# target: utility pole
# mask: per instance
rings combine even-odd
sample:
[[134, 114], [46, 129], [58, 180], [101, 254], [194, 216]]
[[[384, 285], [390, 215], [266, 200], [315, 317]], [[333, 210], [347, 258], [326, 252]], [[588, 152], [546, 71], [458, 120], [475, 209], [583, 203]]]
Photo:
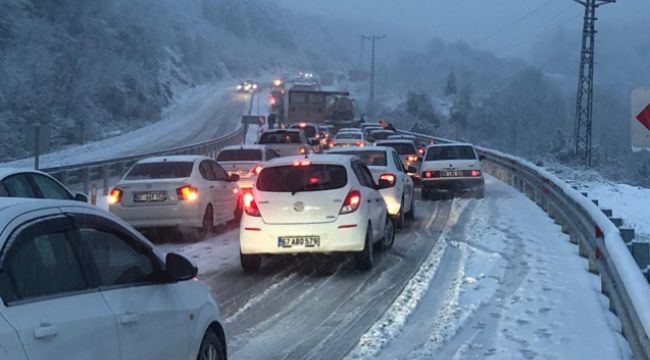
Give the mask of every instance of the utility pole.
[[376, 41], [384, 39], [385, 35], [378, 36], [376, 35], [372, 35], [368, 36], [364, 35], [362, 37], [363, 40], [371, 40], [371, 59], [370, 80], [370, 84], [367, 113], [372, 116], [374, 112], [374, 97], [375, 75], [375, 57]]
[[360, 50], [358, 62], [358, 70], [361, 71], [363, 70], [363, 66], [364, 48], [364, 36], [360, 36]]
[[591, 166], [592, 154], [592, 124], [593, 90], [594, 56], [595, 35], [596, 9], [602, 5], [615, 2], [615, 0], [573, 0], [584, 6], [585, 10], [584, 17], [582, 43], [576, 105], [575, 127], [574, 131], [575, 153], [576, 157], [580, 158], [589, 167]]

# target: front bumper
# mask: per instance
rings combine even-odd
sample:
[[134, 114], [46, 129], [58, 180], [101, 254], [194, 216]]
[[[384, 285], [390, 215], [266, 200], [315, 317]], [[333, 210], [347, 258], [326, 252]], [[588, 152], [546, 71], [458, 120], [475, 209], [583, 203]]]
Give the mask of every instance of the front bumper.
[[[251, 217], [244, 214], [240, 226], [240, 248], [242, 254], [294, 254], [315, 253], [358, 252], [364, 248], [367, 225], [357, 214], [339, 215], [336, 221], [328, 223], [304, 224], [267, 224], [259, 217]], [[289, 248], [279, 247], [278, 238], [289, 236], [320, 236], [320, 247], [293, 247]], [[347, 225], [357, 225], [353, 227], [339, 228]]]
[[484, 177], [464, 177], [462, 178], [434, 178], [436, 179], [424, 178], [420, 179], [423, 192], [429, 192], [448, 191], [455, 192], [472, 191], [484, 186]]

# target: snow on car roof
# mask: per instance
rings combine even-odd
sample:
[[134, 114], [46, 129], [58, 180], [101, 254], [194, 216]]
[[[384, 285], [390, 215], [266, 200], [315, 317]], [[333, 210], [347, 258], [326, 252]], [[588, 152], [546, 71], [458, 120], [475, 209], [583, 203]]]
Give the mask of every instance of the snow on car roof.
[[414, 140], [410, 139], [387, 139], [383, 140], [380, 140], [376, 142], [377, 145], [388, 144], [414, 144]]
[[256, 149], [263, 150], [267, 148], [267, 146], [263, 144], [245, 144], [243, 145], [230, 145], [225, 147], [220, 151], [229, 150], [250, 149]]
[[474, 147], [474, 145], [469, 143], [440, 143], [438, 144], [432, 144], [427, 146], [427, 148], [436, 147], [441, 147], [460, 146], [469, 146]]
[[328, 154], [339, 153], [355, 152], [372, 151], [386, 151], [391, 149], [391, 148], [383, 146], [365, 146], [363, 147], [358, 147], [338, 148], [334, 148], [327, 151]]
[[298, 133], [303, 130], [299, 129], [272, 129], [270, 130], [266, 130], [262, 133]]
[[7, 224], [17, 217], [27, 213], [47, 209], [73, 206], [102, 211], [95, 206], [85, 203], [77, 201], [69, 200], [38, 199], [32, 198], [6, 197], [0, 197], [0, 231], [4, 230]]
[[318, 155], [300, 156], [292, 156], [276, 158], [269, 161], [265, 164], [266, 168], [270, 167], [281, 166], [293, 165], [297, 161], [308, 161], [313, 164], [339, 164], [344, 165], [350, 162], [350, 156], [343, 155], [325, 154], [316, 154]]

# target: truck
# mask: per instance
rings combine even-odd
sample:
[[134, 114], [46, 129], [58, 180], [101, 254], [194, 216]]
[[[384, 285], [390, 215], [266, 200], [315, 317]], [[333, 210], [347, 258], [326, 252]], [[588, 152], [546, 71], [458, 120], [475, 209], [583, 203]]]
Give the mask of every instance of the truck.
[[319, 124], [330, 124], [336, 127], [344, 123], [348, 126], [355, 121], [354, 116], [354, 101], [349, 98], [349, 92], [345, 91], [329, 91], [321, 90], [319, 86], [315, 85], [312, 86], [296, 84], [288, 91], [287, 118], [288, 124], [301, 122]]

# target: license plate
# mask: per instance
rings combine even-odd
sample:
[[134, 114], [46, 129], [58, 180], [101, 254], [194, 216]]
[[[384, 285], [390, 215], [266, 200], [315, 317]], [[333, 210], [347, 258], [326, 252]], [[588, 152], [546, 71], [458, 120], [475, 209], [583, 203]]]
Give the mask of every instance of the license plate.
[[166, 192], [141, 192], [139, 193], [135, 193], [134, 196], [134, 202], [161, 202], [166, 200]]
[[285, 248], [300, 247], [311, 248], [320, 247], [320, 236], [290, 236], [288, 237], [278, 237], [278, 247]]
[[463, 171], [444, 171], [440, 173], [442, 177], [462, 177], [463, 175]]
[[231, 170], [233, 171], [228, 171], [228, 174], [231, 175], [237, 175], [242, 176], [247, 174], [247, 171], [245, 170]]

